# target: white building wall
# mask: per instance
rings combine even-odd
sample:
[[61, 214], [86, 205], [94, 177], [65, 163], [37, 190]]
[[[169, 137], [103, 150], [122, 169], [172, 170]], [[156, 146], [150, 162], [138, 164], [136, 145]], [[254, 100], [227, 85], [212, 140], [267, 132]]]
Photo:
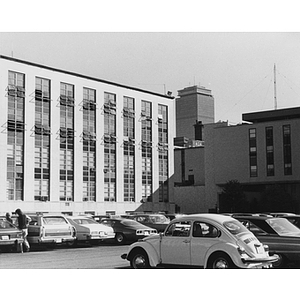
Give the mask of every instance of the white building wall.
[[[175, 127], [174, 100], [169, 98], [128, 88], [105, 83], [61, 72], [50, 70], [24, 63], [4, 59], [0, 57], [0, 92], [1, 98], [0, 123], [1, 127], [0, 142], [0, 161], [1, 165], [0, 176], [1, 185], [0, 194], [0, 214], [20, 208], [27, 212], [70, 212], [74, 214], [86, 212], [92, 212], [102, 214], [108, 211], [114, 211], [116, 215], [141, 208], [142, 190], [142, 161], [140, 144], [141, 138], [141, 124], [140, 120], [141, 100], [152, 102], [152, 112], [153, 120], [152, 124], [153, 146], [153, 190], [154, 196], [153, 203], [146, 203], [146, 209], [174, 211], [173, 186], [172, 178], [169, 185], [170, 197], [170, 203], [158, 203], [158, 195], [157, 190], [159, 186], [158, 167], [158, 153], [157, 149], [158, 137], [158, 127], [157, 122], [158, 104], [168, 105], [169, 151], [169, 177], [173, 177], [174, 169], [173, 139], [175, 134]], [[5, 127], [7, 120], [7, 99], [5, 90], [8, 84], [8, 70], [25, 74], [25, 122], [24, 157], [24, 201], [6, 200], [7, 148], [7, 137]], [[51, 123], [50, 152], [50, 201], [42, 202], [34, 200], [34, 134], [31, 130], [35, 123], [35, 105], [34, 101], [35, 77], [50, 79], [51, 83]], [[60, 153], [59, 131], [60, 127], [60, 111], [59, 107], [60, 85], [61, 81], [75, 86], [74, 127], [75, 131], [74, 150], [74, 201], [70, 202], [59, 201], [59, 175]], [[96, 132], [97, 136], [96, 149], [96, 202], [82, 202], [83, 147], [80, 136], [83, 126], [83, 115], [79, 105], [83, 98], [83, 86], [96, 90], [97, 107], [96, 112]], [[116, 121], [117, 139], [116, 150], [117, 202], [104, 202], [104, 175], [103, 171], [104, 159], [104, 147], [102, 143], [102, 137], [104, 133], [104, 117], [101, 109], [104, 103], [104, 92], [116, 93], [117, 108]], [[123, 96], [135, 98], [135, 133], [136, 139], [135, 154], [136, 202], [123, 202], [123, 120], [122, 116], [123, 102]]]

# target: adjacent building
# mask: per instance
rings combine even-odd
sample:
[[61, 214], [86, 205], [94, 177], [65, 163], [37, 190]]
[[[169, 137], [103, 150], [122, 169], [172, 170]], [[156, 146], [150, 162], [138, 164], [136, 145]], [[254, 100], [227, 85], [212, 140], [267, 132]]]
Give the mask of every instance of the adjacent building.
[[174, 170], [173, 140], [175, 136], [175, 103], [172, 97], [79, 74], [5, 56], [0, 56], [0, 83], [1, 99], [0, 122], [1, 127], [0, 142], [0, 181], [2, 185], [0, 192], [0, 213], [11, 212], [18, 208], [28, 212], [61, 212], [72, 215], [81, 213], [102, 214], [119, 214], [138, 210], [145, 211], [158, 211], [173, 212], [175, 208], [172, 181]]

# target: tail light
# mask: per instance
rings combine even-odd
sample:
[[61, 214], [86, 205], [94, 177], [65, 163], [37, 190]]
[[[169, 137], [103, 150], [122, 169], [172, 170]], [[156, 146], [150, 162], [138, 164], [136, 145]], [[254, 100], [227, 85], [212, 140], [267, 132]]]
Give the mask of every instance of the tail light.
[[43, 237], [45, 233], [45, 230], [43, 226], [41, 226], [40, 229], [40, 237]]

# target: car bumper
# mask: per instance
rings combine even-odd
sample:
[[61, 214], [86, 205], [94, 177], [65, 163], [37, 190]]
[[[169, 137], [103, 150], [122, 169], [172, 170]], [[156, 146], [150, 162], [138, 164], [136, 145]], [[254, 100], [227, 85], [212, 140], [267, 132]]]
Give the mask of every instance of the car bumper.
[[277, 261], [280, 258], [275, 254], [266, 258], [241, 258], [242, 262], [245, 264], [256, 264], [265, 265], [269, 265]]
[[15, 239], [4, 240], [0, 240], [0, 246], [13, 245], [23, 243], [24, 239], [23, 241], [23, 238], [13, 238]]
[[48, 238], [29, 238], [29, 237], [27, 238], [29, 243], [38, 244], [58, 244], [70, 242], [74, 241], [76, 239], [73, 237], [58, 237], [52, 238], [54, 237]]
[[113, 234], [103, 235], [91, 235], [87, 236], [87, 240], [102, 240], [111, 239], [115, 238], [115, 233], [111, 233]]

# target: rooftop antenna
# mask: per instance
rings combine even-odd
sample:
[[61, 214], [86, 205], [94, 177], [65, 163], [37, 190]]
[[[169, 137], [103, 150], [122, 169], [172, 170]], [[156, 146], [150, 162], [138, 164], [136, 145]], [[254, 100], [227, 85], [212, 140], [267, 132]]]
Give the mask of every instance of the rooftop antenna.
[[274, 108], [276, 111], [277, 107], [277, 101], [276, 86], [276, 64], [274, 64]]

